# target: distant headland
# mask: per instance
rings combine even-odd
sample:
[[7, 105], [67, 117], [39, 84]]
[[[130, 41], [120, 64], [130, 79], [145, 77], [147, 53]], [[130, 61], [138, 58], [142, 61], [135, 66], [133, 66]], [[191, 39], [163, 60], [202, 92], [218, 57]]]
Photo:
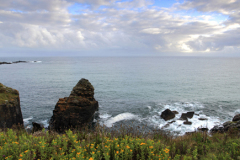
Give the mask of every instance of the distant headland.
[[[20, 61], [7, 62], [0, 62], [0, 65], [4, 64], [8, 64], [21, 63], [29, 63], [30, 61], [22, 61], [18, 60]], [[31, 61], [32, 62], [36, 63], [37, 62], [39, 61]]]

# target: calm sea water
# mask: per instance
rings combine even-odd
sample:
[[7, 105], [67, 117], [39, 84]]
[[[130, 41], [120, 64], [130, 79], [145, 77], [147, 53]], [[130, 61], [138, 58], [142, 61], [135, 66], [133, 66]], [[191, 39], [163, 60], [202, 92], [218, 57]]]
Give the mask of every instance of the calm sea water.
[[[31, 128], [31, 121], [42, 123], [47, 127], [58, 99], [68, 96], [73, 88], [81, 78], [86, 78], [91, 82], [95, 89], [95, 99], [99, 101], [99, 122], [109, 127], [116, 126], [122, 123], [126, 124], [131, 123], [138, 125], [145, 125], [160, 128], [164, 126], [167, 122], [160, 118], [161, 112], [168, 108], [179, 112], [180, 114], [176, 115], [175, 122], [165, 129], [176, 133], [183, 134], [187, 131], [192, 131], [201, 126], [211, 128], [215, 125], [232, 119], [235, 114], [240, 113], [240, 58], [220, 58], [186, 57], [70, 57], [14, 58], [2, 58], [1, 56], [0, 61], [14, 61], [18, 60], [39, 61], [35, 63], [32, 62], [7, 65], [0, 65], [0, 83], [20, 91], [21, 108], [24, 120], [24, 125]], [[197, 114], [190, 121], [194, 123], [189, 126], [181, 124], [184, 122], [178, 120], [182, 112], [193, 111]], [[198, 121], [200, 117], [209, 119], [206, 121]]]

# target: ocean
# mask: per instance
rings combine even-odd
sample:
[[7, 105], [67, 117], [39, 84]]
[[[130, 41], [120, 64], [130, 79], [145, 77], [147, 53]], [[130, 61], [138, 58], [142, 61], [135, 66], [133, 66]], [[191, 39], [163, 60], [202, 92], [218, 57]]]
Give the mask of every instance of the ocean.
[[[99, 118], [94, 120], [109, 128], [123, 124], [132, 124], [146, 126], [150, 128], [162, 128], [175, 134], [182, 135], [186, 132], [190, 132], [195, 130], [199, 127], [206, 127], [211, 128], [232, 119], [234, 115], [240, 113], [240, 58], [206, 57], [20, 57], [22, 58], [11, 57], [5, 58], [0, 56], [0, 61], [6, 61], [8, 62], [22, 60], [29, 61], [29, 63], [8, 64], [0, 65], [0, 83], [18, 90], [20, 94], [21, 109], [24, 120], [24, 127], [31, 128], [32, 122], [43, 123], [44, 127], [48, 127], [48, 122], [53, 114], [54, 108], [59, 98], [67, 97], [73, 88], [81, 78], [87, 78], [95, 88], [95, 98], [99, 103]], [[179, 112], [173, 120], [176, 121], [168, 126], [164, 126], [169, 122], [164, 121], [159, 115], [166, 109], [174, 110]], [[189, 112], [194, 110], [195, 114], [191, 120], [192, 125], [185, 125], [179, 119], [182, 113]], [[208, 118], [203, 122], [198, 118]]]

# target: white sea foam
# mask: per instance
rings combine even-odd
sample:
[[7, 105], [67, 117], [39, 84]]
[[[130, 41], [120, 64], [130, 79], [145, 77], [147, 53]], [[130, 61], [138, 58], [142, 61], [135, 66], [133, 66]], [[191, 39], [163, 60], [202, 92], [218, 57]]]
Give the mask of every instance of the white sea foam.
[[33, 117], [31, 116], [28, 118], [23, 119], [24, 123], [25, 124], [29, 124], [29, 120], [33, 119]]
[[138, 116], [131, 113], [127, 113], [129, 112], [125, 113], [122, 113], [114, 117], [109, 118], [108, 120], [104, 122], [104, 125], [108, 127], [112, 127], [114, 123], [124, 120], [138, 119], [139, 118]]
[[102, 119], [106, 119], [111, 117], [112, 116], [107, 113], [102, 113], [104, 114], [100, 114], [99, 117]]
[[29, 61], [29, 63], [42, 63], [42, 61]]
[[44, 128], [47, 128], [49, 126], [48, 121], [49, 120], [44, 120], [40, 122], [44, 125]]
[[[178, 103], [159, 105], [162, 106], [158, 108], [149, 113], [151, 115], [146, 118], [147, 123], [159, 128], [165, 129], [174, 132], [176, 132], [181, 135], [185, 134], [185, 132], [191, 132], [197, 130], [197, 128], [205, 128], [205, 127], [210, 129], [214, 127], [216, 125], [220, 123], [220, 121], [218, 117], [211, 117], [207, 116], [202, 112], [201, 108], [205, 108], [202, 104], [198, 103], [192, 103], [186, 102], [184, 103]], [[179, 114], [176, 114], [174, 119], [172, 119], [168, 121], [163, 120], [160, 116], [161, 114], [165, 109], [170, 109], [170, 110], [179, 112]], [[194, 117], [188, 120], [193, 123], [190, 125], [186, 125], [182, 123], [185, 121], [178, 120], [181, 116], [182, 113], [191, 112], [189, 111], [193, 111], [195, 112]], [[199, 118], [205, 118], [208, 120], [199, 120]], [[172, 121], [176, 121], [172, 123], [168, 123]]]
[[240, 114], [240, 109], [237, 109], [234, 113], [236, 114], [234, 116], [238, 114]]

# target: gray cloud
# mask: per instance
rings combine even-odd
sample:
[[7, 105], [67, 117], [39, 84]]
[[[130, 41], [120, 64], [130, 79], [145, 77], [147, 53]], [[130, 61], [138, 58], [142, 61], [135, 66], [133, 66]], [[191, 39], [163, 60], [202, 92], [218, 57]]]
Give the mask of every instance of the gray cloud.
[[[87, 52], [94, 51], [110, 51], [114, 50], [121, 51], [136, 51], [167, 53], [176, 53], [187, 52], [191, 53], [198, 52], [220, 52], [230, 47], [237, 49], [240, 43], [238, 39], [240, 36], [239, 29], [240, 15], [237, 9], [239, 2], [231, 0], [231, 3], [223, 1], [208, 0], [204, 8], [204, 0], [188, 1], [174, 6], [179, 11], [183, 10], [196, 9], [202, 12], [217, 12], [230, 16], [227, 20], [222, 23], [216, 22], [203, 16], [193, 16], [177, 14], [173, 8], [168, 10], [154, 7], [150, 8], [148, 6], [154, 3], [150, 0], [137, 0], [121, 2], [114, 0], [92, 0], [88, 1], [84, 0], [54, 0], [50, 1], [44, 0], [40, 1], [34, 0], [10, 0], [0, 2], [0, 49], [18, 48], [19, 50], [30, 49], [44, 49], [48, 50], [83, 51]], [[91, 6], [85, 9], [79, 8], [79, 13], [70, 14], [68, 8], [76, 3]], [[103, 5], [108, 7], [98, 8]]]

